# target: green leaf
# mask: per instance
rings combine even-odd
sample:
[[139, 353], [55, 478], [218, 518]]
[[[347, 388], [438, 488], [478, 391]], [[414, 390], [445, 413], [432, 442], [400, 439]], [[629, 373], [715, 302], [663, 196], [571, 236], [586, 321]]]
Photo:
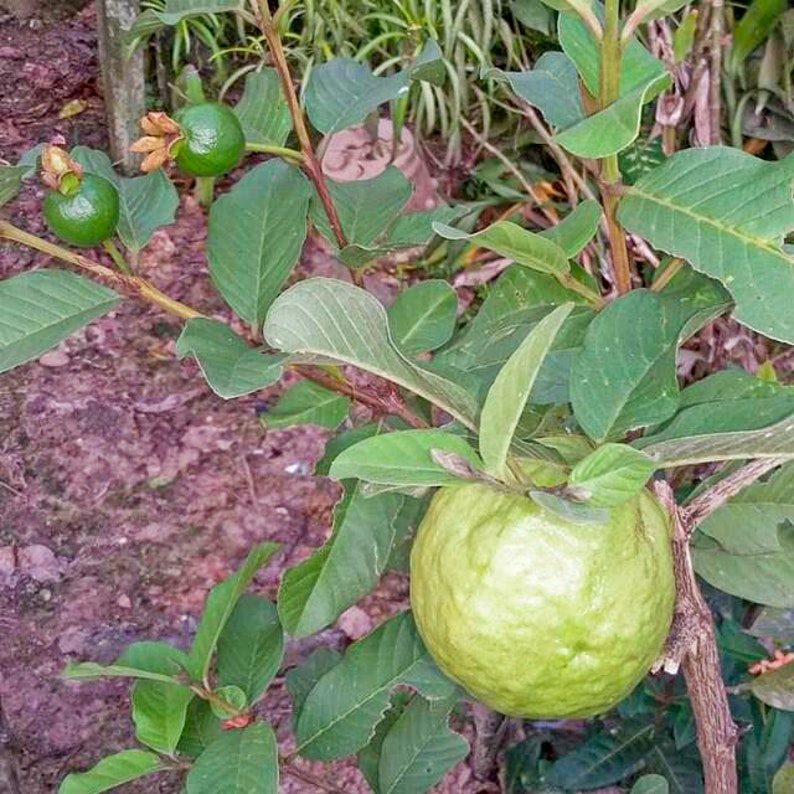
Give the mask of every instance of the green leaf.
[[396, 494], [382, 494], [367, 498], [360, 482], [346, 484], [345, 495], [334, 511], [333, 534], [326, 544], [305, 560], [283, 573], [278, 600], [279, 614], [287, 632], [294, 636], [308, 636], [333, 623], [342, 612], [372, 590], [385, 570], [397, 535], [397, 522], [406, 497]]
[[790, 7], [786, 0], [754, 0], [743, 14], [741, 18], [734, 28], [729, 58], [731, 71], [735, 71], [739, 69], [748, 56], [765, 41], [783, 13]]
[[434, 350], [449, 341], [454, 331], [457, 308], [457, 296], [454, 289], [446, 282], [441, 280], [427, 280], [419, 283], [401, 292], [388, 310], [388, 317], [390, 332], [395, 343], [407, 356]]
[[340, 453], [330, 467], [330, 476], [338, 479], [357, 478], [369, 482], [387, 485], [430, 486], [462, 484], [462, 480], [443, 468], [431, 455], [434, 450], [452, 453], [461, 457], [478, 470], [483, 465], [475, 452], [462, 437], [434, 429], [391, 432], [374, 436], [359, 442]]
[[165, 7], [159, 15], [163, 22], [168, 25], [175, 25], [187, 17], [209, 13], [218, 13], [237, 9], [243, 6], [244, 0], [167, 0]]
[[0, 373], [35, 358], [93, 320], [105, 314], [118, 304], [120, 296], [113, 291], [77, 275], [59, 270], [39, 270], [20, 274], [0, 281]]
[[196, 680], [204, 680], [207, 675], [214, 651], [224, 627], [232, 614], [240, 597], [249, 585], [255, 574], [278, 549], [278, 544], [267, 542], [254, 546], [239, 571], [214, 587], [209, 594], [189, 655], [189, 667]]
[[215, 715], [209, 703], [205, 700], [195, 697], [188, 706], [184, 728], [177, 747], [178, 752], [194, 757], [198, 756], [222, 734], [221, 722]]
[[645, 759], [653, 747], [654, 724], [625, 721], [615, 730], [603, 729], [574, 750], [556, 761], [551, 771], [546, 777], [548, 783], [575, 790], [604, 787], [617, 782], [642, 769], [646, 763]]
[[615, 154], [628, 147], [638, 137], [642, 115], [642, 106], [653, 99], [670, 85], [672, 81], [670, 76], [665, 73], [651, 78], [637, 86], [603, 109], [583, 119], [572, 126], [558, 133], [555, 137], [558, 144], [574, 155], [585, 158], [603, 158]]
[[563, 52], [550, 51], [542, 54], [530, 71], [512, 72], [491, 68], [483, 71], [483, 78], [495, 78], [507, 81], [515, 94], [528, 103], [538, 108], [550, 125], [560, 128], [566, 128], [575, 124], [585, 118], [586, 114], [582, 105], [575, 63]]
[[243, 94], [234, 110], [243, 128], [247, 142], [259, 144], [281, 146], [285, 143], [292, 129], [292, 123], [289, 110], [276, 69], [266, 68], [261, 70], [251, 72], [247, 75]]
[[776, 773], [773, 781], [771, 794], [789, 794], [794, 788], [794, 763], [786, 762]]
[[761, 554], [780, 551], [778, 536], [778, 526], [787, 520], [794, 523], [794, 464], [788, 464], [776, 472], [768, 481], [748, 486], [708, 516], [698, 527], [700, 531], [717, 541], [727, 552], [738, 554]]
[[218, 679], [222, 686], [233, 685], [240, 688], [245, 694], [248, 704], [253, 704], [266, 689], [279, 669], [284, 651], [284, 641], [276, 607], [273, 603], [253, 594], [244, 593], [238, 601], [218, 640]]
[[298, 752], [308, 758], [326, 760], [356, 752], [368, 742], [388, 705], [390, 691], [400, 683], [415, 687], [429, 698], [450, 697], [455, 687], [437, 670], [420, 638], [410, 615], [402, 613], [389, 620], [368, 636], [350, 646], [341, 662], [320, 678], [305, 700], [298, 719], [296, 733]]
[[778, 541], [781, 551], [758, 554], [736, 554], [728, 552], [712, 539], [700, 532], [695, 534], [692, 545], [692, 554], [696, 572], [710, 584], [725, 592], [761, 604], [787, 609], [794, 608], [794, 526], [785, 523], [778, 531]]
[[557, 224], [539, 234], [557, 244], [565, 253], [567, 257], [572, 258], [578, 255], [596, 234], [602, 215], [601, 207], [596, 201], [588, 199], [581, 202], [564, 218]]
[[644, 775], [635, 782], [630, 791], [630, 794], [669, 794], [670, 790], [669, 784], [665, 778], [660, 775], [652, 774], [648, 775]]
[[103, 665], [91, 662], [68, 664], [62, 674], [68, 680], [93, 680], [105, 677], [127, 677], [160, 682], [173, 686], [183, 685], [177, 678], [183, 673], [187, 665], [187, 658], [183, 651], [162, 642], [143, 641], [134, 643], [127, 647], [119, 659], [113, 665]]
[[675, 358], [681, 324], [674, 321], [671, 306], [657, 295], [646, 290], [636, 290], [609, 304], [589, 325], [583, 348], [574, 361], [571, 376], [571, 401], [577, 421], [589, 436], [598, 441], [622, 436], [627, 431], [667, 419], [674, 413], [678, 402], [678, 390], [675, 368]]
[[176, 354], [180, 359], [191, 354], [195, 357], [208, 384], [216, 394], [224, 399], [231, 399], [249, 394], [277, 382], [283, 373], [283, 356], [269, 355], [248, 346], [244, 340], [224, 323], [206, 318], [192, 318], [187, 321], [176, 343]]
[[343, 656], [337, 651], [328, 647], [321, 647], [316, 650], [299, 666], [291, 669], [286, 676], [286, 683], [288, 692], [293, 700], [293, 726], [296, 726], [307, 697], [320, 679], [334, 667], [341, 663]]
[[639, 493], [656, 468], [654, 461], [644, 454], [624, 444], [607, 443], [601, 446], [575, 465], [571, 473], [569, 484], [577, 496], [586, 499], [591, 506], [609, 507], [618, 505]]
[[436, 223], [432, 226], [438, 235], [448, 240], [468, 240], [481, 247], [542, 273], [555, 274], [565, 274], [571, 269], [565, 252], [556, 243], [538, 234], [533, 233], [510, 221], [498, 221], [485, 229], [470, 234], [444, 224]]
[[379, 767], [382, 751], [383, 741], [391, 728], [403, 712], [413, 696], [405, 692], [398, 691], [392, 696], [390, 705], [384, 716], [377, 725], [372, 737], [366, 746], [358, 751], [356, 759], [359, 770], [364, 776], [372, 791], [378, 794], [379, 790]]
[[241, 318], [258, 327], [298, 259], [307, 234], [307, 212], [312, 190], [308, 181], [297, 168], [277, 158], [254, 167], [227, 193], [217, 198], [210, 209], [207, 246], [211, 278], [226, 301]]
[[436, 65], [441, 59], [441, 53], [436, 42], [431, 39], [425, 43], [423, 51], [412, 65], [402, 71], [386, 77], [375, 77], [367, 66], [347, 58], [337, 58], [313, 68], [305, 93], [305, 105], [311, 123], [320, 133], [329, 134], [360, 123], [382, 104], [397, 99], [408, 92], [412, 79], [435, 79]]
[[335, 430], [347, 416], [351, 405], [350, 399], [310, 381], [302, 380], [288, 388], [279, 399], [275, 406], [267, 411], [261, 418], [269, 429], [278, 429], [303, 424], [311, 424]]
[[127, 248], [136, 253], [145, 247], [156, 229], [174, 222], [179, 200], [176, 189], [163, 170], [159, 169], [143, 176], [128, 178], [120, 177], [115, 171], [111, 160], [105, 152], [82, 146], [75, 146], [70, 155], [88, 171], [113, 183], [118, 192], [120, 210], [117, 234]]
[[[389, 226], [411, 196], [412, 188], [410, 183], [398, 168], [391, 166], [372, 179], [343, 182], [326, 181], [348, 243], [361, 246], [369, 246]], [[322, 235], [335, 245], [335, 237], [322, 204], [316, 194], [311, 201], [310, 210], [312, 221]]]
[[218, 700], [213, 701], [210, 705], [213, 713], [218, 719], [225, 720], [244, 710], [249, 705], [246, 693], [239, 687], [235, 685], [227, 685], [218, 687], [214, 690], [214, 694]]
[[327, 441], [323, 457], [315, 464], [315, 475], [322, 476], [329, 476], [330, 466], [338, 455], [344, 450], [360, 441], [382, 432], [384, 423], [380, 421], [358, 426], [334, 436]]
[[511, 0], [510, 5], [510, 9], [512, 14], [519, 22], [532, 30], [535, 30], [548, 36], [552, 34], [554, 29], [554, 13], [539, 0]]
[[379, 774], [379, 794], [412, 794], [430, 789], [453, 767], [469, 754], [469, 746], [465, 739], [448, 728], [448, 717], [457, 700], [457, 696], [433, 701], [429, 701], [417, 695], [411, 701], [384, 738], [380, 755]]
[[533, 490], [528, 495], [534, 502], [543, 508], [555, 514], [564, 520], [572, 523], [585, 525], [590, 524], [602, 524], [609, 521], [610, 515], [607, 509], [595, 507], [578, 503], [549, 492]]
[[190, 770], [186, 782], [186, 794], [278, 794], [278, 754], [275, 736], [269, 725], [259, 722], [240, 730], [226, 731], [200, 755]]
[[0, 165], [0, 207], [13, 200], [20, 191], [23, 178], [28, 169], [25, 165], [12, 166], [10, 165]]
[[667, 159], [663, 149], [661, 137], [652, 137], [640, 136], [634, 141], [632, 145], [621, 151], [619, 159], [619, 163], [621, 174], [625, 183], [631, 185], [635, 184], [640, 178], [660, 165]]
[[542, 364], [559, 330], [575, 305], [567, 302], [556, 309], [541, 320], [527, 336], [500, 371], [489, 391], [481, 412], [479, 445], [480, 453], [488, 471], [495, 476], [502, 476], [513, 436]]
[[794, 644], [794, 614], [793, 610], [778, 609], [770, 607], [764, 607], [758, 613], [747, 632], [756, 637], [773, 637], [778, 641], [790, 646]]
[[152, 680], [138, 680], [132, 689], [132, 716], [135, 727], [136, 738], [142, 743], [161, 753], [171, 754], [175, 751], [184, 727], [188, 705], [194, 697], [194, 693], [186, 687]]
[[62, 781], [57, 794], [98, 794], [155, 772], [163, 771], [166, 767], [157, 754], [132, 748], [104, 758], [86, 773], [71, 773]]
[[280, 295], [269, 311], [264, 330], [265, 337], [273, 347], [291, 353], [299, 353], [311, 361], [332, 359], [338, 362], [356, 366], [397, 383], [434, 403], [470, 428], [474, 428], [477, 411], [476, 400], [463, 386], [407, 360], [396, 348], [390, 337], [386, 312], [377, 299], [364, 290], [334, 279], [312, 278], [298, 283]]
[[741, 747], [744, 762], [741, 769], [744, 773], [741, 787], [742, 791], [769, 792], [773, 790], [775, 774], [787, 759], [791, 745], [791, 740], [794, 735], [794, 713], [775, 709], [761, 709], [754, 702], [751, 714], [754, 718], [752, 728], [742, 742]]
[[618, 218], [628, 230], [644, 237], [655, 247], [688, 260], [695, 269], [719, 280], [735, 299], [735, 319], [764, 334], [789, 343], [794, 342], [794, 316], [790, 310], [794, 294], [794, 257], [781, 248], [782, 237], [794, 227], [794, 206], [791, 201], [791, 185], [794, 178], [794, 155], [778, 162], [767, 162], [730, 147], [710, 147], [679, 152], [630, 187], [619, 205]]

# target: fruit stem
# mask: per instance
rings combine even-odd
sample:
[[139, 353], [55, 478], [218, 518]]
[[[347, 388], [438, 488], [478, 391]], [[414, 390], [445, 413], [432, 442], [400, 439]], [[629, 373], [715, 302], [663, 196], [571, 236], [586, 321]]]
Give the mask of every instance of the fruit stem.
[[141, 298], [183, 319], [190, 319], [204, 316], [195, 309], [169, 297], [147, 281], [139, 277], [126, 275], [115, 271], [81, 255], [31, 234], [5, 221], [0, 221], [0, 238], [11, 240], [66, 262], [86, 272], [120, 290], [134, 293]]
[[302, 165], [304, 162], [304, 156], [300, 151], [286, 147], [264, 144], [260, 144], [253, 142], [246, 142], [245, 147], [247, 151], [278, 156]]
[[314, 184], [335, 236], [339, 249], [346, 247], [347, 241], [343, 228], [326, 183], [320, 163], [315, 153], [300, 103], [291, 76], [284, 49], [279, 34], [268, 5], [268, 0], [250, 0], [257, 23], [265, 37], [277, 71], [281, 80], [283, 90], [287, 101], [295, 132], [298, 138], [303, 159], [303, 169]]
[[123, 255], [115, 244], [110, 238], [102, 242], [102, 245], [106, 252], [110, 255], [120, 272], [128, 276], [133, 276], [134, 274], [131, 267]]
[[196, 195], [199, 205], [205, 208], [209, 208], [213, 202], [215, 181], [215, 177], [202, 177], [200, 176], [196, 178]]

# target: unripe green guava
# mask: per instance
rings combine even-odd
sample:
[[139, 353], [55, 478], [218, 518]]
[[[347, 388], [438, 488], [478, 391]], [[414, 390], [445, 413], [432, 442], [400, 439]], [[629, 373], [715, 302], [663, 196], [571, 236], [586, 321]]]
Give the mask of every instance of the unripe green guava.
[[479, 700], [502, 714], [531, 718], [584, 718], [605, 712], [630, 693], [660, 655], [672, 621], [675, 593], [668, 515], [648, 490], [610, 510], [609, 522], [601, 524], [575, 524], [537, 505], [527, 496], [503, 493], [479, 484], [443, 488], [435, 495], [418, 531], [411, 555], [411, 602], [416, 623], [427, 648], [442, 670]]

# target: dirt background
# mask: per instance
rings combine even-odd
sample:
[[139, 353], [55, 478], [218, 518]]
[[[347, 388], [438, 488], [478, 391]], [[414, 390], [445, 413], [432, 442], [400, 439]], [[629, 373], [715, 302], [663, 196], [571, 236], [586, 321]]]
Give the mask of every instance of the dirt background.
[[[25, 794], [53, 792], [66, 772], [87, 768], [104, 755], [134, 745], [127, 705], [128, 686], [122, 681], [78, 684], [61, 681], [58, 674], [69, 660], [113, 661], [130, 641], [159, 638], [187, 648], [208, 589], [235, 569], [253, 543], [270, 539], [283, 545], [255, 581], [254, 590], [274, 599], [280, 570], [305, 556], [326, 539], [338, 486], [310, 474], [328, 435], [309, 426], [266, 434], [256, 417], [279, 393], [280, 387], [228, 403], [210, 393], [193, 362], [177, 362], [173, 353], [179, 323], [147, 306], [127, 302], [34, 363], [0, 376], [0, 693]], [[91, 8], [56, 23], [35, 17], [24, 21], [0, 11], [0, 157], [12, 162], [29, 147], [60, 134], [71, 145], [107, 146]], [[140, 271], [160, 288], [214, 316], [228, 317], [208, 278], [203, 248], [205, 222], [201, 211], [187, 195], [175, 225], [159, 232], [141, 258]], [[337, 626], [306, 642], [289, 643], [284, 667], [297, 663], [320, 643], [343, 647], [407, 604], [407, 581], [392, 573], [376, 593], [344, 615]], [[352, 762], [323, 765], [299, 762], [300, 778], [291, 772], [281, 776], [283, 792], [368, 791]], [[291, 749], [289, 700], [280, 677], [264, 702], [265, 716], [273, 722], [283, 750]], [[39, 209], [43, 190], [31, 181], [10, 209], [11, 219], [33, 233], [45, 233]], [[0, 247], [0, 277], [55, 264], [26, 248]], [[450, 773], [441, 790], [465, 793], [488, 789], [474, 783], [467, 763]], [[125, 787], [125, 791], [178, 792], [179, 780], [163, 778]], [[335, 265], [314, 248], [305, 255], [304, 271], [334, 272]], [[72, 118], [58, 119], [62, 107], [73, 100], [84, 100], [86, 109]]]

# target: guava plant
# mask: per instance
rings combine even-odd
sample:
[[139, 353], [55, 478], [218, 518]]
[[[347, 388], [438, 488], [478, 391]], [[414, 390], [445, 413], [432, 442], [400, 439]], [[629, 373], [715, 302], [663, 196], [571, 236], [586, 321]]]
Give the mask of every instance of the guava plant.
[[[45, 176], [45, 216], [55, 236], [82, 246], [103, 242], [115, 269], [0, 220], [0, 234], [82, 270], [39, 269], [0, 281], [0, 363], [4, 371], [31, 360], [131, 294], [185, 320], [176, 355], [195, 357], [211, 389], [227, 400], [273, 385], [288, 368], [302, 374], [264, 418], [273, 428], [306, 421], [336, 430], [315, 470], [343, 484], [329, 542], [282, 575], [277, 605], [243, 592], [274, 546], [256, 547], [238, 574], [213, 589], [189, 653], [157, 642], [134, 643], [114, 665], [70, 664], [69, 678], [133, 677], [132, 716], [140, 744], [63, 780], [64, 794], [100, 792], [155, 771], [179, 771], [189, 794], [276, 792], [280, 773], [301, 775], [295, 756], [324, 761], [354, 754], [374, 792], [425, 792], [470, 751], [467, 742], [448, 725], [462, 702], [474, 701], [477, 753], [497, 734], [501, 714], [538, 719], [603, 716], [615, 706], [623, 721], [555, 760], [545, 757], [540, 733], [507, 750], [508, 790], [577, 790], [633, 781], [636, 792], [783, 791], [794, 704], [794, 668], [781, 647], [774, 658], [742, 629], [743, 599], [762, 606], [767, 624], [794, 602], [794, 391], [772, 377], [725, 370], [681, 389], [676, 374], [676, 351], [707, 324], [725, 313], [781, 346], [794, 342], [794, 256], [784, 237], [794, 229], [794, 156], [775, 163], [720, 146], [682, 151], [624, 182], [619, 157], [639, 136], [644, 110], [671, 78], [635, 35], [643, 23], [683, 5], [675, 0], [644, 0], [623, 20], [617, 1], [555, 0], [561, 52], [546, 52], [529, 72], [483, 71], [545, 117], [547, 138], [565, 176], [587, 196], [551, 227], [536, 232], [505, 218], [486, 225], [476, 219], [483, 205], [456, 204], [405, 214], [412, 186], [394, 166], [366, 181], [334, 182], [322, 175], [315, 139], [362, 123], [419, 82], [445, 79], [443, 55], [430, 37], [416, 61], [390, 76], [376, 76], [360, 63], [341, 58], [313, 68], [300, 103], [278, 33], [278, 18], [265, 2], [170, 0], [158, 19], [172, 25], [199, 11], [231, 9], [260, 24], [275, 67], [248, 74], [243, 96], [234, 109], [200, 100], [170, 117], [155, 112], [141, 121], [146, 175], [122, 179], [101, 151], [40, 146], [0, 172], [2, 201], [11, 201], [24, 180]], [[251, 329], [247, 337], [164, 294], [135, 272], [136, 257], [158, 227], [172, 222], [178, 197], [162, 166], [169, 162], [200, 179], [208, 211], [207, 257], [212, 281], [232, 311]], [[393, 617], [341, 654], [323, 649], [286, 675], [294, 706], [295, 755], [279, 757], [272, 730], [254, 708], [281, 664], [284, 634], [302, 638], [324, 629], [375, 587], [385, 570], [410, 567], [412, 610]], [[445, 280], [424, 280], [404, 290], [388, 309], [360, 285], [362, 271], [381, 256], [444, 241], [451, 251], [472, 245], [511, 262], [466, 322], [458, 320], [456, 293]], [[351, 270], [351, 281], [311, 277], [284, 290], [312, 226]], [[237, 165], [245, 151], [271, 154], [216, 198], [212, 179]], [[630, 233], [663, 257], [653, 273], [635, 266], [626, 242]], [[717, 627], [695, 575], [724, 598]], [[373, 421], [352, 426], [348, 414], [353, 401], [369, 408]], [[83, 197], [92, 209], [69, 215], [68, 204]], [[645, 674], [683, 671], [688, 698], [679, 680]]]

